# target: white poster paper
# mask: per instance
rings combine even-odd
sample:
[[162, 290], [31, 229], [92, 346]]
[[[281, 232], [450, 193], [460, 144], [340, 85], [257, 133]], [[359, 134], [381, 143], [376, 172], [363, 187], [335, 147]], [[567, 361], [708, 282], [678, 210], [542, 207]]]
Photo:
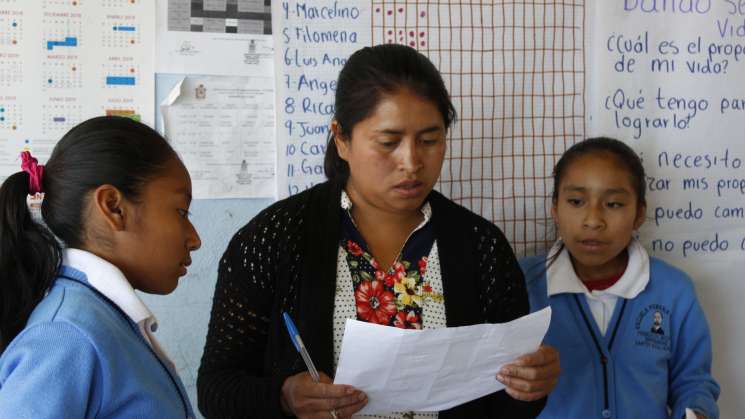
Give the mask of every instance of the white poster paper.
[[745, 364], [740, 360], [745, 344], [744, 315], [740, 309], [745, 290], [742, 274], [745, 269], [745, 73], [745, 4], [741, 1], [658, 1], [625, 0], [610, 2], [594, 2], [590, 10], [591, 58], [588, 67], [591, 82], [589, 131], [593, 135], [606, 135], [624, 140], [641, 155], [647, 174], [647, 220], [641, 231], [641, 240], [652, 256], [660, 257], [685, 270], [693, 279], [712, 331], [714, 352], [714, 376], [721, 383], [722, 394], [719, 402], [723, 417], [739, 417], [745, 408], [740, 389], [745, 385]]

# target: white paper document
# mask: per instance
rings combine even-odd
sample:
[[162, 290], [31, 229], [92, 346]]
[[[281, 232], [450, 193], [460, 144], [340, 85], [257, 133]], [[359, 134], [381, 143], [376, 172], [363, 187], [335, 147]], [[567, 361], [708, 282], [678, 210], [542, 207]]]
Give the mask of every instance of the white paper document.
[[156, 72], [161, 73], [274, 77], [274, 47], [271, 32], [271, 7], [263, 0], [216, 0], [157, 0], [157, 43]]
[[502, 366], [522, 355], [537, 350], [548, 329], [552, 310], [548, 307], [542, 310], [504, 324], [483, 324], [470, 326], [424, 330], [401, 329], [353, 320], [347, 320], [334, 384], [348, 384], [366, 392], [369, 402], [358, 414], [375, 414], [402, 411], [441, 411], [503, 389], [503, 385], [495, 378]]
[[273, 197], [275, 192], [275, 159], [273, 81], [269, 78], [257, 77], [228, 77], [206, 76], [202, 77], [187, 77], [176, 86], [161, 105], [165, 136], [181, 157], [190, 173], [193, 184], [193, 195], [195, 199]]

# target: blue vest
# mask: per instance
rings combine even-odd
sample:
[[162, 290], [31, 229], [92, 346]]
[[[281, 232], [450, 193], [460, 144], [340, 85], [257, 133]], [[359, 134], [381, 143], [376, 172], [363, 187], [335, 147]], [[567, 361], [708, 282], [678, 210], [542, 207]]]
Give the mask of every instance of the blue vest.
[[583, 294], [562, 293], [548, 297], [545, 261], [545, 256], [524, 258], [520, 263], [525, 274], [532, 312], [551, 305], [553, 314], [545, 342], [559, 350], [562, 373], [556, 388], [549, 396], [547, 406], [539, 417], [544, 419], [593, 418], [643, 419], [684, 418], [686, 408], [705, 414], [708, 419], [717, 419], [719, 414], [716, 403], [720, 388], [711, 375], [712, 350], [709, 329], [703, 312], [696, 298], [694, 286], [685, 273], [655, 258], [650, 258], [650, 279], [646, 288], [634, 299], [619, 298], [605, 335], [600, 332]]

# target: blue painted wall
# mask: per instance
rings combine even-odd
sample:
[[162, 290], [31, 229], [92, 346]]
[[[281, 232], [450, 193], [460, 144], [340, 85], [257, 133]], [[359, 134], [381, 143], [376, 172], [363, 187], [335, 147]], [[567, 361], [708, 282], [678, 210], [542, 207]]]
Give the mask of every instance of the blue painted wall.
[[[229, 199], [225, 200], [195, 200], [191, 208], [193, 222], [201, 237], [202, 243], [201, 249], [192, 254], [193, 262], [187, 275], [181, 279], [179, 286], [172, 294], [165, 296], [157, 296], [140, 294], [158, 319], [159, 327], [156, 336], [173, 360], [186, 387], [195, 410], [197, 405], [196, 390], [196, 378], [206, 336], [214, 288], [217, 276], [218, 261], [234, 233], [260, 211], [272, 203], [272, 199]], [[158, 74], [156, 80], [156, 98], [157, 120], [160, 121], [159, 104], [182, 76]]]

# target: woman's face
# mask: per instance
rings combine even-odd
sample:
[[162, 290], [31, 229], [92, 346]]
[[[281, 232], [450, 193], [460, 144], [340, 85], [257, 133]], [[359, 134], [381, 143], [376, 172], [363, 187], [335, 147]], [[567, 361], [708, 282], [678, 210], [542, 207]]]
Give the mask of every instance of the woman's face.
[[439, 177], [446, 149], [446, 131], [443, 116], [432, 101], [416, 95], [407, 89], [401, 89], [392, 94], [384, 95], [372, 113], [353, 127], [350, 139], [338, 135], [339, 127], [334, 122], [335, 141], [340, 157], [348, 163], [351, 172], [345, 189], [356, 206], [366, 204], [386, 212], [399, 213], [418, 211]]

